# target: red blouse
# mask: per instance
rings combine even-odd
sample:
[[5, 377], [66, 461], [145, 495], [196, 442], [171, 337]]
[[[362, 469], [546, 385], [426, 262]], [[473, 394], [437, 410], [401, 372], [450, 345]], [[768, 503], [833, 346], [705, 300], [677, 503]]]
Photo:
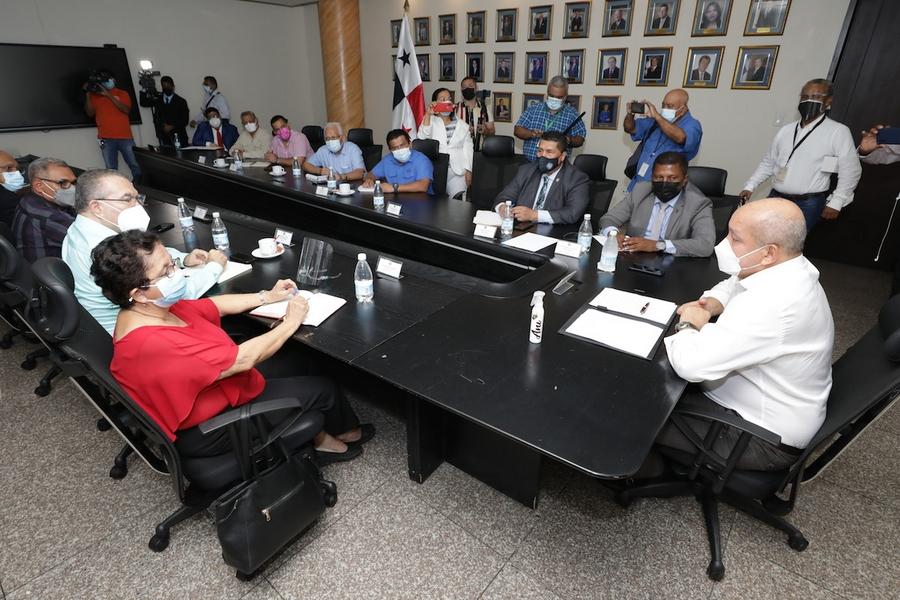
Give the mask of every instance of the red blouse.
[[210, 299], [180, 301], [170, 308], [171, 312], [185, 322], [188, 326], [143, 326], [136, 328], [114, 343], [114, 354], [110, 367], [111, 373], [123, 388], [162, 429], [173, 442], [176, 438], [175, 431], [192, 427], [230, 408], [244, 404], [262, 393], [266, 381], [255, 368], [217, 381], [221, 373], [233, 365], [239, 348], [221, 328], [218, 310]]

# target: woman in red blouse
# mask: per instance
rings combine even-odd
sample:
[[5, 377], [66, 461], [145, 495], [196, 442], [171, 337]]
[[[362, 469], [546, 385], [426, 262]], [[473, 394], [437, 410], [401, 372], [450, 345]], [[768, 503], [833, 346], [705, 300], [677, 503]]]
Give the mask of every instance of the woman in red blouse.
[[[300, 326], [309, 309], [306, 300], [294, 294], [296, 287], [291, 280], [279, 280], [271, 290], [250, 294], [232, 294], [197, 300], [184, 300], [185, 278], [155, 235], [138, 231], [126, 231], [103, 241], [93, 250], [91, 273], [104, 295], [121, 308], [113, 335], [114, 355], [109, 369], [118, 382], [174, 442], [179, 451], [188, 456], [209, 456], [228, 452], [231, 443], [226, 429], [203, 436], [196, 425], [224, 411], [257, 399], [291, 396], [305, 401], [305, 410], [321, 410], [325, 416], [324, 429], [313, 439], [320, 464], [350, 460], [362, 454], [361, 444], [374, 436], [374, 426], [361, 424], [338, 386], [328, 378], [305, 376], [265, 380], [255, 367], [278, 351]], [[238, 345], [220, 328], [220, 316], [246, 312], [263, 304], [291, 298], [283, 321], [271, 330]], [[275, 423], [287, 415], [274, 413], [270, 418]]]

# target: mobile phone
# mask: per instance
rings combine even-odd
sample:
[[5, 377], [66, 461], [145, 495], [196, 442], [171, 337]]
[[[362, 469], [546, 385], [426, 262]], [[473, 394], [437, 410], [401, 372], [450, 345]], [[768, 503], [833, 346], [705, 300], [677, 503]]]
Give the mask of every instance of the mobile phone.
[[893, 145], [900, 145], [900, 127], [886, 127], [879, 130], [876, 135], [876, 140], [878, 144]]
[[645, 107], [644, 103], [638, 102], [630, 102], [630, 112], [636, 114], [645, 114]]
[[454, 110], [454, 106], [451, 102], [447, 101], [448, 102], [437, 102], [433, 110], [438, 113], [443, 112], [451, 112]]
[[174, 224], [169, 222], [163, 222], [165, 223], [160, 223], [150, 229], [157, 234], [161, 234], [169, 230], [173, 229]]
[[641, 273], [659, 277], [663, 276], [664, 272], [659, 268], [652, 266], [644, 264], [636, 263], [630, 266], [629, 265], [629, 270], [635, 271]]
[[242, 253], [232, 253], [229, 260], [236, 262], [249, 264], [255, 261], [255, 257], [251, 255]]

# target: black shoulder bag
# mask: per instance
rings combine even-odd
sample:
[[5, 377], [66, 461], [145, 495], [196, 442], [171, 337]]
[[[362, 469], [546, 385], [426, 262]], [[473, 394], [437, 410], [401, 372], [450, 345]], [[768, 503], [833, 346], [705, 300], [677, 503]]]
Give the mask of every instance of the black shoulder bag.
[[647, 140], [657, 126], [655, 121], [648, 129], [635, 150], [627, 162], [624, 171], [625, 176], [632, 180], [637, 172], [637, 166], [644, 147]]

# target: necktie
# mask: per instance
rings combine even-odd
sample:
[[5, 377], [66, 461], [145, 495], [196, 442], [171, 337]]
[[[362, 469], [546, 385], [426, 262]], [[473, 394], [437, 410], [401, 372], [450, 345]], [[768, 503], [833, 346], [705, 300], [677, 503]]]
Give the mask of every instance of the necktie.
[[662, 227], [666, 211], [668, 207], [660, 202], [654, 205], [657, 209], [650, 221], [649, 228], [650, 233], [647, 239], [653, 240], [657, 240], [661, 239]]
[[215, 129], [216, 144], [221, 147], [224, 147], [222, 137], [221, 130], [219, 129]]
[[542, 210], [544, 206], [545, 201], [550, 179], [546, 174], [542, 178], [542, 183], [534, 206], [534, 210]]

